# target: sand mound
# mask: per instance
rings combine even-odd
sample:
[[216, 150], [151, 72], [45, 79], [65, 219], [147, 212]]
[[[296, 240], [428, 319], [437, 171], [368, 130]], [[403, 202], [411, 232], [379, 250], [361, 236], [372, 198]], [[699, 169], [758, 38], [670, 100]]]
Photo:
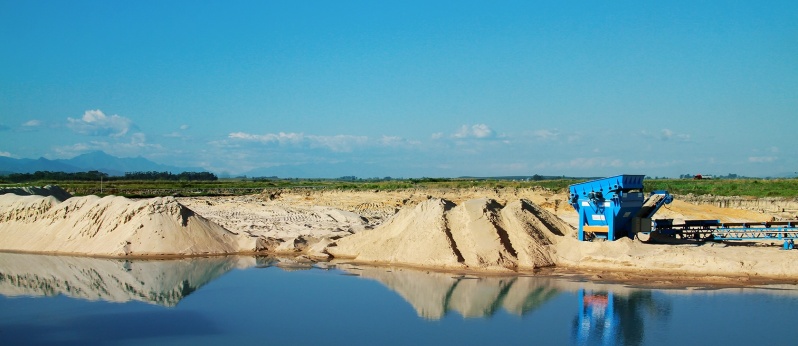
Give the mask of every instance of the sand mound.
[[793, 250], [787, 251], [779, 250], [779, 246], [767, 247], [747, 246], [743, 243], [732, 243], [728, 244], [711, 242], [694, 244], [666, 245], [646, 244], [626, 238], [610, 242], [581, 242], [572, 238], [566, 238], [556, 245], [556, 250], [552, 255], [558, 266], [582, 269], [630, 271], [638, 271], [661, 275], [666, 274], [675, 278], [681, 275], [692, 277], [720, 276], [725, 277], [745, 276], [751, 279], [764, 278], [798, 278], [798, 268], [794, 264], [798, 259], [798, 251]]
[[72, 197], [72, 195], [57, 185], [48, 185], [41, 187], [30, 186], [24, 187], [0, 187], [0, 195], [5, 194], [13, 194], [23, 196], [35, 195], [42, 196], [50, 196], [54, 197], [60, 202]]
[[209, 220], [239, 234], [247, 234], [257, 239], [256, 251], [285, 254], [305, 253], [315, 258], [329, 258], [324, 249], [331, 241], [372, 227], [368, 220], [356, 213], [326, 206], [310, 205], [292, 206], [264, 200], [255, 196], [225, 196], [221, 197], [178, 198], [178, 201]]
[[554, 265], [549, 248], [560, 235], [573, 233], [572, 228], [554, 216], [526, 200], [516, 201], [503, 206], [494, 200], [485, 198], [466, 201], [459, 206], [444, 199], [432, 198], [413, 207], [406, 207], [377, 228], [361, 232], [337, 241], [335, 246], [328, 247], [327, 251], [333, 256], [353, 258], [357, 261], [402, 264], [415, 266], [488, 270], [514, 270], [524, 268], [528, 269]]
[[255, 239], [230, 232], [198, 215], [170, 197], [135, 201], [123, 197], [109, 196], [102, 198], [95, 196], [75, 197], [60, 203], [53, 196], [19, 196], [11, 194], [0, 195], [0, 251], [44, 252], [112, 256], [187, 255], [234, 253], [254, 250]]

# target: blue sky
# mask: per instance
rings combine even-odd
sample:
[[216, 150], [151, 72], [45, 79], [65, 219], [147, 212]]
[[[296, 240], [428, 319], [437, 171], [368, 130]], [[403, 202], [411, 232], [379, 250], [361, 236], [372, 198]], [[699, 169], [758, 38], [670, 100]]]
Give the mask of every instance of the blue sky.
[[597, 176], [627, 173], [669, 177], [688, 173], [766, 175], [798, 172], [798, 157], [795, 153], [798, 118], [798, 1], [672, 1], [649, 4], [631, 1], [0, 1], [0, 155], [21, 158], [68, 158], [98, 149], [119, 157], [143, 156], [156, 162], [240, 174], [256, 169], [303, 167], [309, 176], [335, 176], [344, 170], [358, 176], [566, 175]]

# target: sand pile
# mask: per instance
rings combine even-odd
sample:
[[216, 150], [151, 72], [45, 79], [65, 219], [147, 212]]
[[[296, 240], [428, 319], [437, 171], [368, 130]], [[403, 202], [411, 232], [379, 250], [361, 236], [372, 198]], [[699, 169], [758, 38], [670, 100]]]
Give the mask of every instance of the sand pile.
[[100, 198], [96, 196], [74, 197], [60, 203], [53, 196], [19, 196], [12, 194], [0, 194], [0, 251], [43, 252], [111, 256], [191, 255], [233, 253], [254, 250], [256, 240], [246, 235], [240, 235], [229, 231], [196, 214], [170, 197], [135, 201], [123, 197], [111, 196]]
[[337, 241], [335, 245], [327, 248], [328, 252], [336, 258], [353, 258], [357, 261], [387, 263], [453, 269], [505, 270], [530, 269], [554, 265], [548, 248], [563, 235], [572, 233], [573, 229], [555, 216], [526, 200], [515, 201], [504, 206], [494, 200], [485, 198], [470, 200], [458, 205], [444, 199], [432, 198], [413, 207], [405, 207], [390, 219], [375, 229], [361, 232]]
[[[553, 257], [558, 266], [575, 268], [580, 270], [589, 269], [611, 272], [615, 271], [646, 272], [652, 275], [666, 275], [676, 279], [680, 276], [693, 277], [702, 277], [709, 280], [709, 276], [730, 277], [744, 277], [748, 279], [771, 279], [798, 278], [798, 251], [793, 250], [785, 251], [776, 246], [769, 247], [749, 246], [742, 242], [718, 243], [708, 242], [704, 243], [675, 245], [666, 245], [648, 244], [626, 238], [614, 241], [581, 242], [572, 238], [566, 238], [555, 246]], [[780, 241], [774, 239], [774, 245], [781, 245]]]
[[29, 186], [23, 187], [0, 187], [0, 195], [5, 194], [13, 194], [23, 196], [35, 195], [42, 196], [51, 196], [55, 198], [60, 202], [72, 197], [72, 195], [58, 186], [54, 185], [47, 185], [42, 187]]
[[722, 222], [762, 222], [775, 220], [773, 215], [746, 209], [741, 209], [723, 208], [708, 204], [701, 204], [697, 205], [680, 200], [674, 200], [672, 203], [664, 206], [655, 214], [655, 219], [674, 219], [675, 223], [680, 223], [686, 220], [719, 220]]
[[688, 203], [700, 205], [710, 205], [716, 207], [721, 210], [747, 210], [757, 212], [761, 214], [771, 214], [775, 220], [794, 220], [798, 219], [798, 198], [770, 197], [763, 197], [759, 198], [751, 197], [729, 196], [695, 195], [689, 194], [685, 195], [676, 196], [676, 200], [680, 200]]
[[274, 253], [304, 253], [317, 258], [327, 258], [324, 248], [335, 240], [374, 226], [371, 222], [359, 214], [327, 206], [317, 205], [289, 205], [276, 201], [267, 201], [254, 196], [233, 196], [224, 197], [178, 198], [179, 202], [187, 206], [199, 214], [231, 231], [242, 234], [247, 234], [258, 239], [256, 250]]

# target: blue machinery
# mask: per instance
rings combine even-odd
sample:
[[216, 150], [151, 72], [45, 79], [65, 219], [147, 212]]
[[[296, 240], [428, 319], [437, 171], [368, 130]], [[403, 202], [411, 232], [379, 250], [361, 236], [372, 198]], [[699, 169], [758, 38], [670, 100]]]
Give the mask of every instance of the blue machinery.
[[672, 197], [667, 191], [654, 191], [646, 199], [643, 192], [643, 175], [620, 175], [612, 177], [579, 183], [570, 186], [570, 203], [579, 214], [579, 226], [578, 239], [583, 241], [590, 240], [595, 237], [611, 240], [617, 240], [623, 237], [633, 238], [638, 232], [651, 232], [651, 218], [662, 205], [671, 203]]
[[718, 220], [687, 220], [682, 224], [674, 224], [672, 219], [652, 220], [653, 215], [664, 205], [672, 202], [673, 198], [667, 191], [659, 190], [651, 192], [648, 196], [643, 196], [643, 175], [619, 175], [571, 185], [569, 202], [579, 214], [578, 239], [582, 241], [591, 240], [595, 238], [611, 240], [617, 240], [623, 237], [647, 236], [653, 233], [675, 238], [701, 240], [737, 240], [776, 239], [784, 241], [784, 249], [793, 249], [794, 240], [798, 238], [798, 221], [767, 222], [755, 223], [722, 223]]

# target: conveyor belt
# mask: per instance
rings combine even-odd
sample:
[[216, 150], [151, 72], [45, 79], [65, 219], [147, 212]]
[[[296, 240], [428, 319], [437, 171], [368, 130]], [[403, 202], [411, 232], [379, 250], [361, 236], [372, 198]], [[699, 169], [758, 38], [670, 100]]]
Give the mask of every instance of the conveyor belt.
[[717, 220], [687, 220], [682, 224], [673, 224], [671, 220], [655, 220], [652, 232], [682, 239], [709, 240], [733, 240], [737, 241], [744, 240], [784, 240], [786, 249], [788, 245], [792, 248], [792, 242], [798, 238], [798, 220], [790, 221], [764, 222], [750, 222], [722, 223]]
[[661, 206], [659, 202], [665, 198], [665, 195], [657, 194], [652, 194], [645, 202], [635, 217], [646, 218], [650, 218]]

